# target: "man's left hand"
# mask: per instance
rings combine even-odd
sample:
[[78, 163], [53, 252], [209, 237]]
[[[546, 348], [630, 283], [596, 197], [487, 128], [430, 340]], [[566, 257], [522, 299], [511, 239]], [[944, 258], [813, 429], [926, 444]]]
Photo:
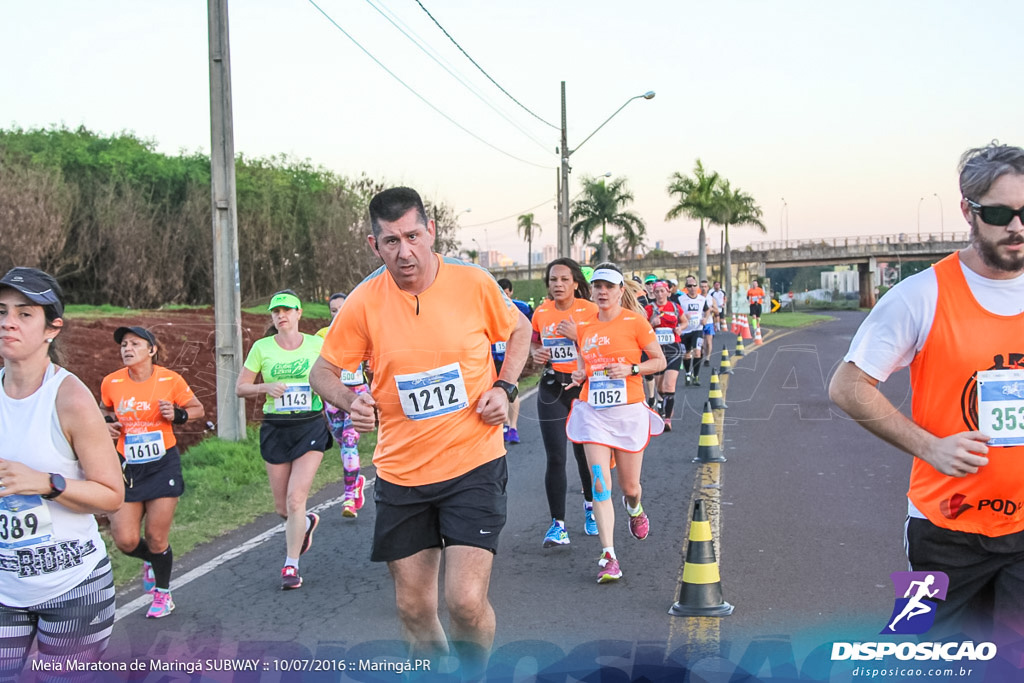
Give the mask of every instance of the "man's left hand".
[[507, 420], [508, 412], [508, 398], [504, 390], [498, 387], [493, 387], [483, 393], [477, 405], [477, 412], [485, 424], [492, 426], [502, 425]]

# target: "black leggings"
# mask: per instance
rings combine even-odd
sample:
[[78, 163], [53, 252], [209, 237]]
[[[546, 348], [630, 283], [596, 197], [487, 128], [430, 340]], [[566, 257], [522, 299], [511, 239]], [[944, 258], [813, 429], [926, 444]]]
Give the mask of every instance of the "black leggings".
[[[570, 375], [563, 373], [553, 373], [549, 370], [543, 375], [538, 388], [537, 410], [541, 433], [547, 457], [545, 477], [545, 486], [551, 518], [565, 520], [567, 483], [566, 468], [566, 447], [568, 440], [565, 429], [567, 419], [573, 400], [579, 397], [581, 387], [564, 390], [562, 384], [571, 382]], [[593, 494], [590, 474], [583, 445], [572, 444], [585, 500], [591, 503]]]

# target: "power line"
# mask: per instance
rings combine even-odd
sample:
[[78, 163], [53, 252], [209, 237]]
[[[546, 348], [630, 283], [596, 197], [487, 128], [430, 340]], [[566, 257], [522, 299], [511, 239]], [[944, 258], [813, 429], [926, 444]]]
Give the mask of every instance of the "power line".
[[494, 145], [462, 125], [430, 102], [387, 67], [347, 32], [313, 0], [307, 1], [316, 9], [334, 26], [375, 63], [422, 102], [458, 128], [475, 139], [502, 154], [523, 163], [540, 168], [551, 169], [550, 165], [538, 164], [516, 156]]
[[475, 61], [433, 16], [425, 7], [420, 0], [416, 0], [417, 3], [426, 14], [445, 35], [486, 78], [490, 81], [516, 104], [532, 116], [543, 123], [556, 130], [561, 130], [560, 126], [552, 124], [533, 112], [514, 97], [499, 84]]
[[533, 206], [519, 211], [514, 214], [505, 217], [484, 222], [467, 225], [460, 225], [459, 228], [468, 228], [479, 227], [507, 220], [511, 218], [517, 218], [525, 212], [538, 208], [551, 201], [555, 201], [555, 197], [551, 197]]
[[552, 146], [537, 139], [488, 100], [460, 75], [454, 72], [417, 40], [418, 36], [415, 38], [371, 0], [364, 0], [367, 3], [424, 53], [487, 106], [548, 153]]

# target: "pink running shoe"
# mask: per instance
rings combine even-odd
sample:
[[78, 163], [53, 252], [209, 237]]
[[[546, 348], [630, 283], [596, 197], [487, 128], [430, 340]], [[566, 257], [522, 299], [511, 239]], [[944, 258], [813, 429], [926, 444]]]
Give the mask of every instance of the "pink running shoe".
[[609, 553], [605, 551], [598, 563], [601, 568], [597, 578], [597, 583], [606, 583], [616, 581], [622, 577], [622, 573], [617, 559], [611, 557]]
[[629, 530], [632, 536], [638, 540], [642, 540], [646, 539], [649, 533], [649, 520], [641, 504], [638, 512], [635, 516], [628, 513], [628, 505], [623, 495], [623, 505], [627, 507], [627, 514], [629, 521]]
[[356, 482], [353, 488], [354, 494], [354, 506], [355, 510], [360, 510], [363, 506], [365, 501], [364, 496], [365, 477], [361, 474], [357, 478]]
[[153, 595], [153, 601], [146, 615], [147, 618], [162, 618], [168, 616], [174, 610], [175, 606], [170, 592], [154, 590]]

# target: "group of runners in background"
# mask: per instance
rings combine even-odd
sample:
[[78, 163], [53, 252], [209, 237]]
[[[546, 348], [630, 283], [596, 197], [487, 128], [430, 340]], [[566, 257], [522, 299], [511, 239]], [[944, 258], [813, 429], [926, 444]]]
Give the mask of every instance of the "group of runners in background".
[[[108, 515], [114, 544], [123, 554], [142, 560], [142, 588], [153, 596], [146, 617], [163, 618], [175, 610], [170, 588], [174, 554], [168, 540], [178, 500], [186, 488], [174, 428], [204, 416], [204, 407], [181, 375], [159, 364], [161, 344], [151, 330], [140, 326], [120, 327], [112, 334], [123, 366], [102, 379], [99, 412], [91, 416], [82, 403], [89, 390], [54, 363], [47, 353], [63, 322], [62, 294], [55, 280], [41, 271], [24, 268], [8, 272], [0, 288], [0, 320], [19, 317], [17, 334], [4, 336], [0, 414], [7, 420], [28, 419], [63, 427], [63, 434], [54, 433], [55, 453], [37, 476], [27, 477], [8, 440], [0, 451], [0, 513], [9, 524], [34, 525], [23, 544], [0, 542], [0, 555], [22, 553], [45, 540], [40, 520], [55, 523], [71, 515], [76, 543], [88, 548], [89, 562], [61, 582], [45, 581], [46, 591], [15, 595], [0, 582], [0, 648], [15, 643], [27, 646], [1, 664], [11, 670], [21, 666], [34, 637], [43, 659], [78, 643], [78, 656], [99, 656], [109, 635], [113, 617], [113, 588], [107, 557], [92, 515]], [[528, 354], [542, 370], [536, 401], [546, 457], [544, 480], [552, 523], [543, 540], [544, 547], [568, 546], [566, 454], [570, 441], [583, 495], [582, 532], [600, 539], [597, 582], [612, 582], [623, 576], [615, 548], [611, 474], [615, 468], [631, 535], [643, 541], [651, 526], [642, 504], [641, 468], [649, 438], [671, 428], [675, 385], [680, 367], [685, 367], [688, 384], [696, 384], [705, 333], [714, 335], [717, 301], [688, 276], [684, 292], [671, 301], [667, 281], [653, 281], [647, 296], [612, 263], [600, 264], [589, 278], [575, 261], [564, 257], [548, 264], [545, 273], [548, 297], [536, 310], [512, 298], [512, 282], [501, 281], [501, 299], [519, 309], [533, 331]], [[365, 478], [360, 472], [358, 426], [348, 410], [322, 399], [311, 376], [331, 327], [312, 335], [299, 331], [303, 303], [293, 290], [281, 290], [270, 300], [271, 327], [249, 350], [235, 388], [238, 396], [263, 400], [260, 447], [277, 513], [285, 520], [285, 557], [281, 573], [282, 590], [300, 588], [299, 558], [311, 548], [320, 516], [307, 510], [308, 491], [325, 452], [338, 441], [344, 472], [343, 517], [355, 518], [364, 501]], [[369, 404], [373, 373], [365, 353], [351, 369], [337, 367], [347, 406], [365, 395]], [[501, 375], [511, 326], [495, 319], [489, 376]], [[373, 559], [394, 563], [412, 540], [382, 535], [378, 524]], [[514, 390], [500, 419], [506, 445], [519, 443]], [[67, 615], [52, 612], [51, 603], [79, 611], [85, 620], [68, 635], [55, 625]], [[657, 413], [649, 408], [642, 382], [654, 376], [660, 397]], [[36, 512], [31, 518], [11, 503], [11, 493], [29, 497]], [[27, 373], [24, 402], [39, 415], [22, 418], [18, 380]], [[328, 301], [333, 319], [341, 311], [347, 295], [338, 292]], [[31, 326], [31, 343], [18, 347], [12, 339]], [[407, 415], [425, 407], [402, 405]], [[503, 506], [494, 533], [505, 523]], [[524, 358], [509, 377], [517, 380]], [[86, 583], [92, 592], [83, 598]]]

